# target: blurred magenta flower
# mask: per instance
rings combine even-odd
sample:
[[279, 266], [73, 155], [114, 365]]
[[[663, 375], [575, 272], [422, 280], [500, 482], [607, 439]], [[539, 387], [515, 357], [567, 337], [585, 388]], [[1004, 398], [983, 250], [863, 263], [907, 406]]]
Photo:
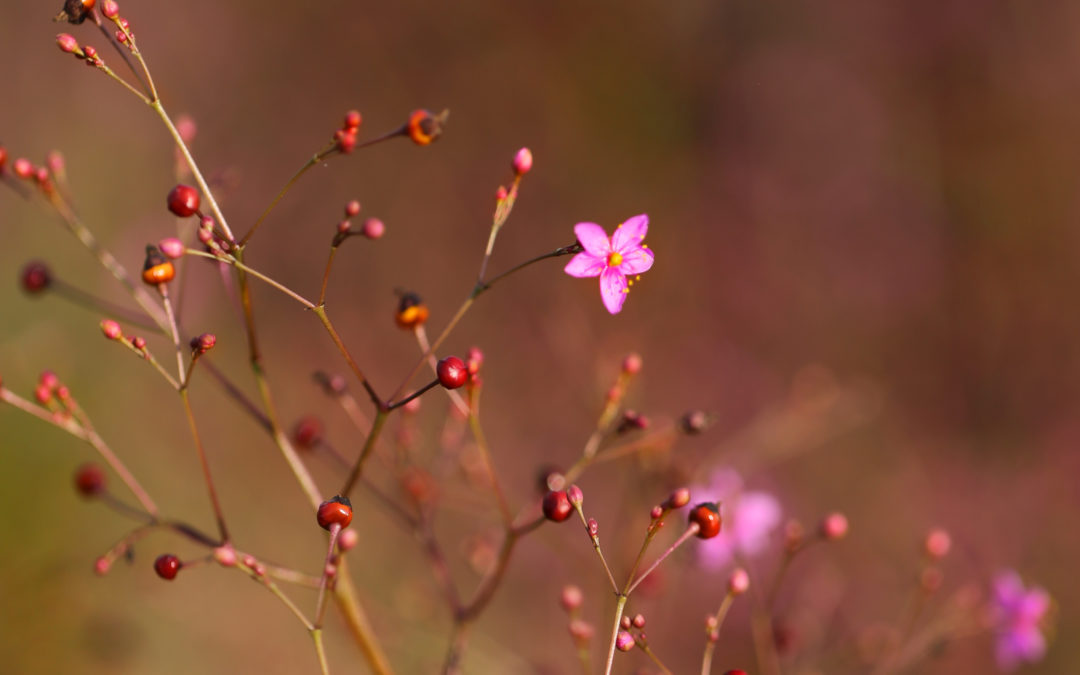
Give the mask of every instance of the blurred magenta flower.
[[1020, 577], [1015, 571], [1007, 570], [998, 574], [993, 582], [992, 606], [995, 616], [996, 646], [995, 655], [998, 666], [1005, 671], [1012, 671], [1024, 662], [1034, 663], [1042, 659], [1046, 650], [1046, 643], [1041, 628], [1044, 619], [1050, 607], [1050, 596], [1043, 588], [1035, 587], [1026, 590]]
[[648, 229], [648, 215], [642, 214], [630, 218], [618, 226], [610, 239], [602, 227], [594, 223], [583, 222], [575, 225], [574, 231], [584, 251], [576, 255], [564, 268], [565, 273], [578, 278], [600, 276], [600, 291], [604, 305], [612, 315], [620, 312], [629, 289], [628, 275], [638, 275], [650, 269], [654, 261], [654, 254], [643, 242]]
[[780, 525], [782, 514], [779, 502], [772, 494], [762, 491], [744, 491], [742, 477], [734, 469], [725, 468], [714, 471], [708, 485], [691, 491], [695, 499], [702, 498], [718, 501], [721, 506], [723, 524], [720, 534], [697, 547], [701, 563], [707, 567], [717, 569], [732, 565], [736, 556], [752, 557], [764, 550], [772, 533]]

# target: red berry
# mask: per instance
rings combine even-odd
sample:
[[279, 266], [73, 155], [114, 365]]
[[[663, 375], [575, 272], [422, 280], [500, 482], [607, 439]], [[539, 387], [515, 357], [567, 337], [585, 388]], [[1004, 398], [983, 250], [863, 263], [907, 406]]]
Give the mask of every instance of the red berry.
[[85, 497], [92, 497], [104, 491], [106, 481], [106, 477], [102, 469], [98, 466], [94, 464], [84, 464], [77, 469], [75, 476], [75, 484], [79, 493]]
[[185, 218], [189, 217], [197, 213], [200, 207], [200, 197], [197, 189], [188, 185], [178, 184], [169, 192], [167, 199], [167, 205], [169, 210], [178, 217]]
[[694, 507], [691, 511], [688, 519], [691, 524], [695, 523], [699, 526], [698, 537], [704, 539], [708, 539], [716, 536], [720, 533], [722, 519], [719, 511], [719, 507], [716, 503], [710, 502], [703, 502]]
[[35, 294], [45, 290], [49, 287], [52, 281], [50, 270], [43, 262], [37, 261], [33, 261], [26, 264], [23, 268], [20, 276], [22, 285], [24, 290], [29, 293]]
[[731, 669], [733, 670], [726, 671], [723, 675], [747, 675], [746, 671], [738, 669]]
[[521, 176], [530, 171], [533, 163], [533, 157], [529, 148], [523, 147], [516, 153], [512, 163], [512, 168], [516, 175]]
[[300, 419], [296, 424], [293, 431], [293, 439], [297, 446], [304, 449], [309, 449], [314, 447], [322, 440], [323, 432], [323, 428], [319, 419], [313, 416], [307, 416]]
[[154, 568], [159, 577], [168, 580], [174, 579], [177, 575], [182, 565], [177, 556], [170, 554], [162, 554], [154, 561]]
[[440, 384], [447, 389], [455, 389], [464, 385], [468, 377], [468, 372], [464, 362], [459, 358], [455, 356], [450, 356], [444, 358], [437, 363], [437, 373]]
[[317, 511], [317, 520], [319, 525], [323, 528], [329, 530], [333, 524], [338, 524], [342, 528], [347, 527], [350, 523], [352, 519], [352, 510], [351, 503], [347, 497], [336, 496], [328, 500], [323, 502], [319, 507]]
[[542, 502], [542, 510], [545, 517], [554, 522], [562, 522], [569, 518], [574, 509], [567, 495], [566, 491], [561, 490], [557, 491], [551, 491], [546, 494]]
[[345, 129], [356, 130], [360, 125], [362, 121], [362, 117], [360, 111], [352, 110], [345, 115], [344, 125]]

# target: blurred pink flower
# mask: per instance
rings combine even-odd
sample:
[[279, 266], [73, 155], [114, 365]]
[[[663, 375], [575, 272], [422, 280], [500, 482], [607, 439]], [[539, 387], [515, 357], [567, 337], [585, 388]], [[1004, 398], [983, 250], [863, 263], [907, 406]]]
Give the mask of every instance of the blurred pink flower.
[[772, 494], [762, 491], [743, 491], [743, 480], [737, 472], [731, 469], [721, 469], [714, 472], [708, 485], [691, 491], [695, 499], [700, 498], [720, 502], [723, 521], [720, 535], [697, 546], [701, 563], [708, 568], [723, 568], [733, 563], [736, 556], [752, 557], [764, 550], [772, 533], [780, 525], [782, 513], [779, 502]]
[[643, 242], [648, 229], [648, 215], [642, 214], [630, 218], [618, 226], [610, 239], [602, 227], [594, 223], [578, 223], [574, 228], [577, 239], [585, 250], [573, 257], [563, 270], [568, 274], [578, 278], [599, 276], [602, 300], [607, 310], [612, 314], [620, 312], [629, 289], [628, 275], [638, 275], [650, 269], [654, 261], [654, 254]]
[[1034, 663], [1042, 659], [1046, 650], [1046, 643], [1041, 629], [1041, 625], [1050, 607], [1050, 595], [1041, 587], [1025, 588], [1019, 575], [1014, 571], [1008, 570], [998, 574], [993, 583], [992, 603], [995, 614], [996, 645], [995, 654], [998, 666], [1005, 671], [1012, 671], [1024, 662]]

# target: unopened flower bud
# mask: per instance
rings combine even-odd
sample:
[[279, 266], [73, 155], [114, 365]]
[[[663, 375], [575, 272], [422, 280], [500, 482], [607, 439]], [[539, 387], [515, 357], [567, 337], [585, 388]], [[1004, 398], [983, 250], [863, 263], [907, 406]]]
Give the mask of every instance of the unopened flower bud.
[[669, 509], [676, 509], [681, 508], [689, 503], [691, 496], [690, 490], [684, 487], [674, 490], [666, 501], [666, 507]]
[[823, 520], [820, 527], [820, 533], [823, 538], [830, 541], [835, 541], [843, 538], [847, 534], [849, 525], [845, 515], [837, 511], [826, 516]]
[[109, 319], [104, 319], [100, 324], [101, 329], [106, 338], [112, 340], [117, 340], [123, 337], [122, 329], [117, 321]]
[[686, 413], [680, 420], [680, 427], [685, 434], [692, 435], [697, 435], [705, 431], [711, 423], [709, 415], [702, 411], [699, 410]]
[[624, 652], [628, 652], [634, 648], [636, 643], [634, 638], [627, 630], [622, 630], [617, 634], [615, 645], [618, 650]]
[[237, 563], [237, 554], [235, 549], [231, 545], [227, 544], [216, 548], [213, 551], [213, 556], [216, 562], [225, 567], [234, 567]]
[[114, 0], [106, 0], [103, 4], [102, 12], [106, 18], [113, 20], [118, 16], [119, 8], [117, 2]]
[[643, 363], [642, 357], [636, 353], [631, 353], [624, 358], [622, 364], [622, 372], [627, 375], [637, 375], [641, 370]]
[[587, 530], [590, 537], [598, 537], [598, 523], [595, 518], [589, 518], [587, 521]]
[[322, 441], [323, 435], [323, 427], [321, 422], [316, 416], [308, 415], [300, 419], [296, 424], [293, 430], [293, 441], [299, 448], [306, 449], [310, 449], [316, 446]]
[[566, 493], [570, 503], [575, 507], [580, 507], [583, 502], [583, 493], [580, 487], [575, 484], [567, 487]]
[[581, 619], [573, 619], [569, 625], [569, 631], [576, 644], [580, 647], [586, 646], [594, 634], [594, 629], [592, 625]]
[[179, 238], [172, 237], [161, 240], [158, 245], [160, 250], [167, 258], [174, 259], [178, 259], [184, 255], [185, 249], [183, 242]]
[[351, 110], [346, 113], [344, 120], [344, 128], [350, 130], [357, 130], [361, 124], [362, 120], [362, 116], [360, 112], [355, 110]]
[[515, 155], [512, 164], [513, 171], [516, 175], [521, 176], [529, 172], [532, 167], [533, 161], [533, 157], [531, 151], [526, 147], [522, 147]]
[[359, 541], [359, 536], [355, 529], [346, 529], [340, 533], [337, 544], [340, 551], [346, 552], [356, 547]]
[[746, 570], [742, 568], [735, 568], [731, 573], [728, 580], [728, 590], [731, 595], [736, 596], [744, 594], [749, 588], [750, 582], [748, 574]]
[[32, 261], [24, 266], [20, 274], [20, 278], [23, 289], [28, 293], [33, 294], [39, 293], [47, 289], [51, 285], [52, 281], [51, 272], [45, 263], [38, 261]]
[[368, 218], [364, 220], [361, 229], [361, 235], [368, 239], [375, 240], [381, 238], [385, 232], [385, 225], [382, 220], [375, 218]]
[[939, 528], [935, 528], [929, 532], [924, 543], [924, 549], [926, 553], [931, 559], [938, 560], [945, 557], [951, 548], [951, 538], [949, 534], [946, 530]]
[[571, 612], [580, 608], [583, 602], [583, 594], [580, 588], [574, 585], [567, 585], [562, 590], [560, 596], [560, 603], [564, 610]]
[[20, 157], [14, 160], [12, 167], [14, 175], [22, 179], [28, 179], [34, 175], [34, 168], [32, 163], [25, 158]]
[[631, 623], [634, 627], [640, 630], [645, 627], [646, 623], [645, 617], [641, 614], [637, 614], [632, 618]]
[[74, 53], [79, 47], [77, 40], [72, 35], [64, 33], [56, 35], [56, 42], [62, 52], [69, 53]]
[[145, 338], [138, 336], [134, 336], [131, 341], [134, 348], [141, 351], [145, 349], [147, 344]]
[[351, 218], [356, 216], [360, 213], [361, 209], [361, 205], [359, 201], [355, 200], [350, 200], [346, 205], [344, 210], [346, 218]]
[[216, 344], [216, 336], [211, 333], [204, 333], [192, 339], [190, 343], [193, 352], [201, 355], [212, 349]]

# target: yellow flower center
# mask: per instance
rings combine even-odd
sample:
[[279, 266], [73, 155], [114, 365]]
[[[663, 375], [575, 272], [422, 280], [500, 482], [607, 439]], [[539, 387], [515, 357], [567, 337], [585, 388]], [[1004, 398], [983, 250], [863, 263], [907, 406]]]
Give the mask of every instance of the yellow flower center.
[[621, 264], [623, 260], [623, 256], [618, 252], [611, 252], [608, 257], [607, 262], [608, 266], [613, 267], [617, 267]]

